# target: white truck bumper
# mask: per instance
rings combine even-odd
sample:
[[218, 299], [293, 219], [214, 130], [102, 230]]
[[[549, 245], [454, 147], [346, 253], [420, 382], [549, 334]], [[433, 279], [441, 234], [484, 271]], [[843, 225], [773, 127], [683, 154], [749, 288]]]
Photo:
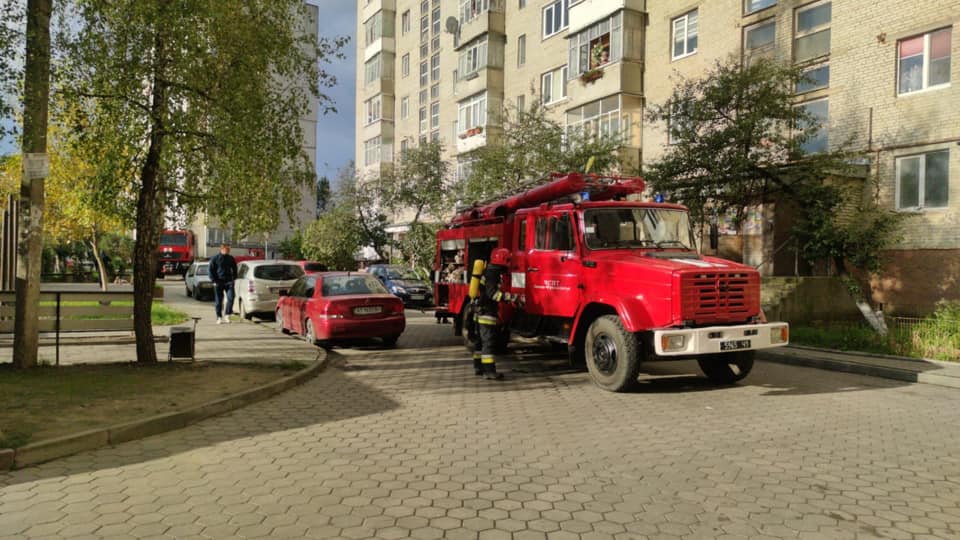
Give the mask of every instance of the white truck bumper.
[[757, 350], [783, 346], [789, 344], [789, 323], [776, 322], [731, 326], [719, 326], [699, 328], [674, 328], [653, 330], [655, 351], [658, 356], [679, 356], [713, 354], [745, 350]]

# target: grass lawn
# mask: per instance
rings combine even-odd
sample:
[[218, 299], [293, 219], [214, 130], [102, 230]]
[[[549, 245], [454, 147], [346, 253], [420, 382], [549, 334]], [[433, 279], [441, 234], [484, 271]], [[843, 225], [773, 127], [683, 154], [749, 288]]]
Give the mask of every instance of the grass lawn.
[[[189, 314], [176, 310], [162, 303], [162, 301], [155, 300], [152, 305], [151, 318], [154, 325], [166, 326], [178, 324], [190, 320]], [[64, 301], [61, 305], [68, 306], [95, 306], [99, 304], [94, 301]], [[133, 306], [133, 301], [118, 301], [111, 304], [117, 306]], [[39, 303], [42, 306], [54, 306], [54, 302], [43, 301]], [[95, 319], [99, 317], [82, 317], [85, 319]]]
[[199, 365], [161, 363], [152, 365], [115, 364], [44, 367], [23, 371], [14, 369], [10, 364], [0, 364], [0, 448], [21, 446], [28, 443], [151, 416], [180, 410], [255, 387], [291, 374], [305, 366], [298, 364], [275, 366]]

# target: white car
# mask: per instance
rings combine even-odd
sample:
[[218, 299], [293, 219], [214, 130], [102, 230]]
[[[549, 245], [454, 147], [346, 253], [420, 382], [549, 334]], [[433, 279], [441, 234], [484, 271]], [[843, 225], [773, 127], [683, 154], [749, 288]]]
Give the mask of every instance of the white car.
[[304, 274], [304, 270], [298, 263], [284, 260], [252, 260], [240, 263], [238, 267], [238, 276], [235, 282], [235, 293], [238, 313], [245, 319], [249, 319], [254, 315], [274, 315], [280, 292], [287, 292], [296, 280]]
[[184, 280], [186, 291], [186, 296], [193, 297], [198, 300], [207, 298], [212, 300], [214, 293], [214, 285], [210, 278], [208, 271], [209, 264], [205, 261], [201, 262], [196, 261], [191, 264], [186, 273]]

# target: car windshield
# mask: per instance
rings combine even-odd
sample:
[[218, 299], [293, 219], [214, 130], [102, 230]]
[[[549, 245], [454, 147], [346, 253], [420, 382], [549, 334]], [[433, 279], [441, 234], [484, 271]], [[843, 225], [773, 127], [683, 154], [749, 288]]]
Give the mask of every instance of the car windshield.
[[208, 265], [198, 265], [196, 271], [196, 275], [201, 276], [209, 275], [208, 274]]
[[325, 264], [319, 263], [305, 263], [303, 266], [306, 271], [315, 272], [320, 272], [328, 270]]
[[322, 296], [336, 296], [366, 294], [390, 294], [378, 280], [372, 276], [366, 275], [342, 275], [340, 276], [329, 276], [323, 278], [322, 291]]
[[584, 214], [584, 240], [587, 247], [592, 250], [643, 247], [695, 249], [687, 212], [680, 210], [657, 208], [603, 208], [586, 210]]
[[388, 279], [395, 280], [416, 280], [420, 279], [415, 272], [409, 269], [399, 268], [387, 268], [386, 273]]
[[188, 243], [186, 234], [162, 234], [160, 242], [160, 245], [173, 246], [186, 246]]
[[287, 264], [275, 264], [271, 265], [261, 265], [254, 267], [254, 278], [258, 279], [278, 281], [283, 281], [296, 279], [304, 275], [304, 270], [297, 265]]

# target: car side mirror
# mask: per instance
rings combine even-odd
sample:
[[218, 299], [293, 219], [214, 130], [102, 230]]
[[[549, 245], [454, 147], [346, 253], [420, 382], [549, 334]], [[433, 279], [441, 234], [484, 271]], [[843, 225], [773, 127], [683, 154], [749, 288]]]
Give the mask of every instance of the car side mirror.
[[719, 233], [717, 224], [710, 224], [709, 235], [710, 248], [713, 250], [717, 250], [719, 246]]

